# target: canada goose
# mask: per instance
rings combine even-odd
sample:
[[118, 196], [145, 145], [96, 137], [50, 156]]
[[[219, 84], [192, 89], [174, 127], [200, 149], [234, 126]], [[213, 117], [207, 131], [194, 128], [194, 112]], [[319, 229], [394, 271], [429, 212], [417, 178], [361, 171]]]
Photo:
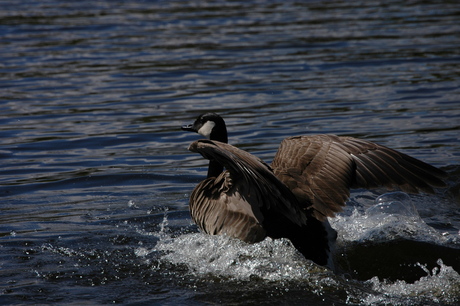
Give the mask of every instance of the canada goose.
[[202, 231], [211, 235], [226, 234], [250, 243], [261, 241], [267, 236], [274, 238], [287, 237], [305, 257], [321, 265], [330, 265], [330, 242], [336, 238], [331, 236], [331, 230], [326, 217], [332, 217], [341, 210], [350, 195], [350, 188], [371, 188], [381, 186], [391, 187], [398, 186], [405, 191], [415, 193], [421, 191], [433, 193], [433, 187], [443, 187], [445, 172], [414, 158], [386, 147], [360, 139], [330, 135], [296, 136], [284, 139], [270, 166], [258, 158], [227, 143], [227, 130], [223, 118], [214, 113], [207, 113], [199, 116], [192, 125], [182, 126], [183, 130], [196, 132], [209, 139], [195, 141], [189, 147], [190, 151], [199, 153], [205, 158], [210, 160], [207, 178], [196, 186], [190, 197], [190, 209], [192, 218]]

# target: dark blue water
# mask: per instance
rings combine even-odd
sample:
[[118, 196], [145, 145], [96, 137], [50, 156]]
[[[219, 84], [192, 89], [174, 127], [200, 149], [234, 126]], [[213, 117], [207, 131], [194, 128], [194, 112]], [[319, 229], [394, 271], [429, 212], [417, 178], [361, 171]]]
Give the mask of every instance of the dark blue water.
[[[460, 5], [455, 1], [140, 1], [18, 1], [0, 1], [0, 304], [8, 304], [214, 304], [403, 304], [454, 304], [460, 301], [460, 136]], [[413, 205], [418, 213], [409, 216], [393, 213], [372, 215], [374, 199], [388, 190], [354, 191], [345, 211], [330, 223], [340, 232], [336, 258], [345, 273], [340, 276], [312, 265], [299, 256], [287, 241], [267, 241], [251, 246], [223, 237], [209, 237], [198, 233], [188, 214], [188, 197], [192, 189], [206, 175], [206, 161], [186, 149], [199, 136], [180, 132], [180, 125], [191, 123], [200, 112], [216, 111], [227, 119], [231, 143], [270, 162], [283, 138], [294, 135], [328, 133], [358, 137], [391, 147], [448, 171], [447, 188], [437, 190], [435, 195], [411, 195], [404, 205]]]

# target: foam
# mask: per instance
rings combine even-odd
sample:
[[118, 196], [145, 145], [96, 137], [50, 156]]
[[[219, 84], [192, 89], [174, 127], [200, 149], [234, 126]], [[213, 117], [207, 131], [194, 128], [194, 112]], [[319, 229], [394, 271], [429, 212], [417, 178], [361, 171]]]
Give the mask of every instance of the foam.
[[364, 210], [359, 210], [355, 207], [350, 215], [342, 214], [328, 220], [330, 224], [338, 233], [338, 243], [345, 244], [352, 241], [361, 243], [369, 241], [378, 242], [399, 239], [407, 239], [445, 245], [458, 243], [458, 238], [447, 235], [444, 235], [425, 223], [419, 215], [410, 197], [406, 194], [402, 192], [394, 192], [385, 194], [376, 198], [374, 205]]
[[175, 264], [185, 264], [191, 272], [197, 275], [212, 274], [218, 276], [242, 280], [248, 280], [254, 277], [270, 281], [283, 280], [304, 279], [309, 277], [312, 272], [329, 274], [327, 269], [316, 265], [310, 261], [306, 261], [287, 239], [275, 239], [267, 238], [260, 243], [250, 244], [225, 236], [212, 236], [199, 233], [183, 235], [173, 239], [160, 241], [155, 248], [166, 253], [162, 259]]

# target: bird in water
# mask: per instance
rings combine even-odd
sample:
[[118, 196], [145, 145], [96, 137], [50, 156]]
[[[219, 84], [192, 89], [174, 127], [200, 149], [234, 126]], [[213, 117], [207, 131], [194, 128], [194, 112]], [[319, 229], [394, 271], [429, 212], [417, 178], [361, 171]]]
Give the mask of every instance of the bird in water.
[[356, 138], [331, 135], [293, 136], [283, 140], [270, 166], [247, 152], [228, 144], [228, 138], [226, 125], [222, 117], [215, 113], [206, 113], [199, 116], [192, 125], [183, 126], [182, 130], [195, 132], [208, 139], [195, 141], [189, 146], [189, 150], [200, 154], [209, 161], [207, 178], [197, 185], [190, 196], [190, 211], [193, 220], [203, 232], [213, 235], [225, 234], [252, 244], [261, 241], [268, 236], [272, 238], [287, 238], [305, 257], [320, 265], [332, 267], [331, 251], [336, 234], [327, 221], [327, 217], [334, 217], [336, 213], [341, 211], [350, 195], [350, 188], [398, 187], [403, 191], [414, 193], [423, 192], [434, 193], [433, 187], [444, 187], [445, 172], [419, 160], [384, 146]]

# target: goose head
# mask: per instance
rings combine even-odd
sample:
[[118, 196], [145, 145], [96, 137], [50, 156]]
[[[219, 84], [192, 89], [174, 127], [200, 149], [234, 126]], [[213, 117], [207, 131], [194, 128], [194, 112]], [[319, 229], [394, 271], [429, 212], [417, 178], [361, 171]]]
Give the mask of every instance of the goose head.
[[212, 140], [216, 140], [222, 142], [227, 143], [228, 141], [227, 131], [225, 122], [222, 117], [215, 113], [207, 113], [199, 115], [193, 124], [187, 125], [182, 126], [181, 130], [195, 132], [203, 136], [208, 139]]

